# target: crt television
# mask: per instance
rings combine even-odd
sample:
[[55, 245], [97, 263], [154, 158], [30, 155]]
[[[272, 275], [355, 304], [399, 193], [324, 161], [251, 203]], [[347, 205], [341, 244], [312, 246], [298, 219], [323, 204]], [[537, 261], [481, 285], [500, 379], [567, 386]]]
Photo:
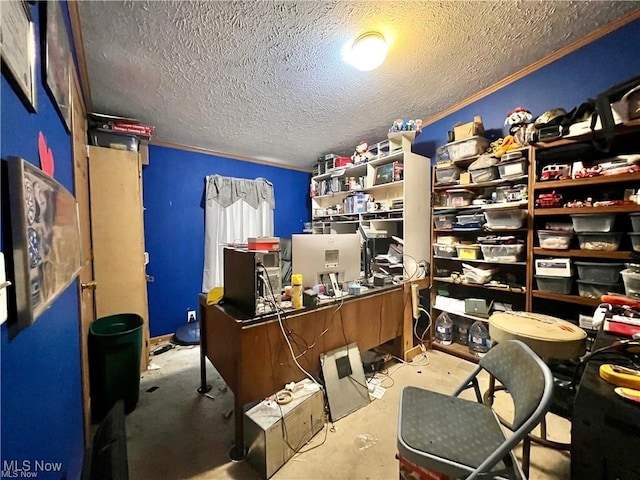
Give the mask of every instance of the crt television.
[[329, 273], [336, 273], [338, 283], [356, 281], [360, 280], [361, 236], [357, 233], [351, 234], [308, 234], [292, 235], [292, 274], [302, 274], [303, 286], [307, 288], [319, 284], [330, 284]]

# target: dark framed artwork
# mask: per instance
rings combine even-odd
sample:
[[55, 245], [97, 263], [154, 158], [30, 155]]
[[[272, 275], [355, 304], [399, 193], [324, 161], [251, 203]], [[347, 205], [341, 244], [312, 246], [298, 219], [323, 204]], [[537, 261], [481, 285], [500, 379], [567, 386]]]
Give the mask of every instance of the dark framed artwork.
[[43, 66], [43, 77], [47, 88], [68, 132], [70, 132], [71, 124], [71, 90], [70, 86], [71, 76], [71, 49], [61, 4], [58, 0], [49, 0], [42, 3], [41, 11], [45, 16], [44, 30], [41, 34], [42, 38]]
[[37, 111], [35, 66], [36, 51], [35, 28], [29, 7], [24, 0], [12, 0], [3, 2], [0, 29], [0, 47], [3, 73], [8, 72], [8, 79], [29, 111], [33, 112]]
[[9, 203], [10, 209], [17, 319], [9, 328], [12, 335], [31, 325], [71, 283], [77, 277], [82, 263], [78, 207], [75, 197], [55, 180], [31, 163], [18, 157], [8, 157]]

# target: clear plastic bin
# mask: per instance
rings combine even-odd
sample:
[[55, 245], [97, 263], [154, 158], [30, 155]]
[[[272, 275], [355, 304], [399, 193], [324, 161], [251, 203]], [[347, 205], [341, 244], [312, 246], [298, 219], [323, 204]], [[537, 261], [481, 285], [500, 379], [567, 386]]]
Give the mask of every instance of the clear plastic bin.
[[511, 210], [492, 209], [484, 211], [487, 221], [487, 227], [494, 229], [517, 229], [522, 227], [527, 216], [526, 210], [519, 209], [515, 210], [511, 209]]
[[527, 170], [526, 159], [522, 158], [514, 161], [503, 162], [498, 165], [500, 178], [507, 179], [519, 178], [527, 174]]
[[456, 221], [456, 214], [434, 214], [434, 220], [436, 229], [452, 229], [453, 225]]
[[487, 167], [473, 170], [468, 170], [471, 175], [471, 179], [473, 183], [478, 183], [491, 181], [499, 178], [499, 169], [495, 166], [491, 166]]
[[465, 260], [471, 260], [480, 258], [480, 252], [481, 250], [479, 245], [456, 245], [457, 253], [458, 258]]
[[570, 258], [544, 258], [535, 260], [535, 274], [545, 277], [573, 277], [573, 271], [572, 264]]
[[515, 185], [510, 185], [497, 187], [495, 193], [495, 203], [511, 202], [515, 202], [528, 199], [528, 194], [527, 185], [523, 184], [519, 184]]
[[578, 276], [581, 280], [605, 282], [613, 283], [618, 281], [620, 272], [624, 269], [624, 263], [606, 263], [592, 262], [576, 261], [575, 263], [578, 272]]
[[573, 232], [557, 230], [538, 230], [537, 233], [540, 247], [547, 249], [555, 249], [564, 250], [569, 249], [574, 234]]
[[434, 250], [434, 255], [441, 257], [452, 258], [456, 257], [457, 253], [456, 247], [454, 245], [438, 244], [433, 244]]
[[451, 159], [455, 160], [467, 157], [481, 154], [486, 150], [490, 142], [486, 138], [479, 136], [475, 136], [460, 141], [448, 143], [446, 146]]
[[449, 183], [454, 182], [459, 179], [461, 171], [458, 167], [450, 166], [451, 167], [439, 168], [435, 168], [436, 176], [436, 183]]
[[629, 235], [631, 239], [632, 249], [637, 252], [640, 252], [640, 232], [629, 232], [628, 235]]
[[610, 232], [613, 226], [615, 220], [616, 214], [575, 214], [571, 215], [574, 231], [579, 233], [582, 232]]
[[486, 261], [501, 263], [503, 262], [507, 263], [520, 261], [524, 257], [525, 249], [525, 244], [495, 245], [487, 245], [481, 244], [482, 255]]
[[579, 242], [580, 249], [589, 250], [614, 251], [618, 249], [622, 235], [622, 233], [610, 232], [606, 233], [596, 232], [583, 232], [577, 234]]
[[535, 275], [537, 286], [540, 291], [562, 294], [570, 294], [573, 286], [573, 278], [569, 277], [546, 276], [542, 275]]
[[452, 207], [456, 207], [469, 206], [474, 198], [474, 194], [472, 191], [464, 189], [454, 189], [446, 191], [447, 197], [447, 206]]
[[459, 241], [458, 237], [450, 235], [438, 235], [436, 238], [436, 244], [445, 245], [454, 245], [458, 243], [459, 243]]
[[640, 272], [630, 269], [626, 269], [620, 272], [622, 276], [624, 284], [625, 291], [625, 295], [632, 298], [640, 298]]
[[629, 216], [631, 220], [632, 228], [633, 232], [640, 232], [640, 213], [630, 213]]
[[457, 215], [457, 223], [463, 225], [471, 223], [479, 223], [484, 224], [486, 220], [484, 213], [476, 213], [469, 215]]
[[619, 293], [621, 290], [621, 286], [619, 283], [577, 280], [579, 296], [589, 298], [600, 299], [602, 295], [605, 295], [609, 293]]

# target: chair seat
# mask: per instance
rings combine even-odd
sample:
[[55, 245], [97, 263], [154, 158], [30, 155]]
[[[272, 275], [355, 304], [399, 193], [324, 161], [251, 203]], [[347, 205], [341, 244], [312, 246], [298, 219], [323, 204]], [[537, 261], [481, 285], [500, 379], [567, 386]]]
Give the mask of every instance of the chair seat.
[[[471, 470], [477, 467], [498, 448], [506, 438], [492, 410], [484, 404], [414, 387], [405, 387], [402, 392], [400, 409], [401, 413], [398, 439], [400, 454], [409, 460], [427, 468], [431, 467], [438, 471], [437, 466], [441, 464], [436, 457], [468, 466]], [[501, 461], [493, 467], [492, 472], [506, 470], [505, 462]], [[442, 473], [448, 473], [450, 469], [443, 469]]]

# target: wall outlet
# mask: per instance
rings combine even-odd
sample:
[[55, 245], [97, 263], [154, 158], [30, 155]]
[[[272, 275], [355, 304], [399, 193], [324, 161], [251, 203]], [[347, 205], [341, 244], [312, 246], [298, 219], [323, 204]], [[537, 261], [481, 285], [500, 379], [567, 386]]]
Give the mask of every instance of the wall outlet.
[[187, 313], [187, 321], [190, 322], [195, 322], [196, 320], [196, 312], [193, 310], [188, 310]]

